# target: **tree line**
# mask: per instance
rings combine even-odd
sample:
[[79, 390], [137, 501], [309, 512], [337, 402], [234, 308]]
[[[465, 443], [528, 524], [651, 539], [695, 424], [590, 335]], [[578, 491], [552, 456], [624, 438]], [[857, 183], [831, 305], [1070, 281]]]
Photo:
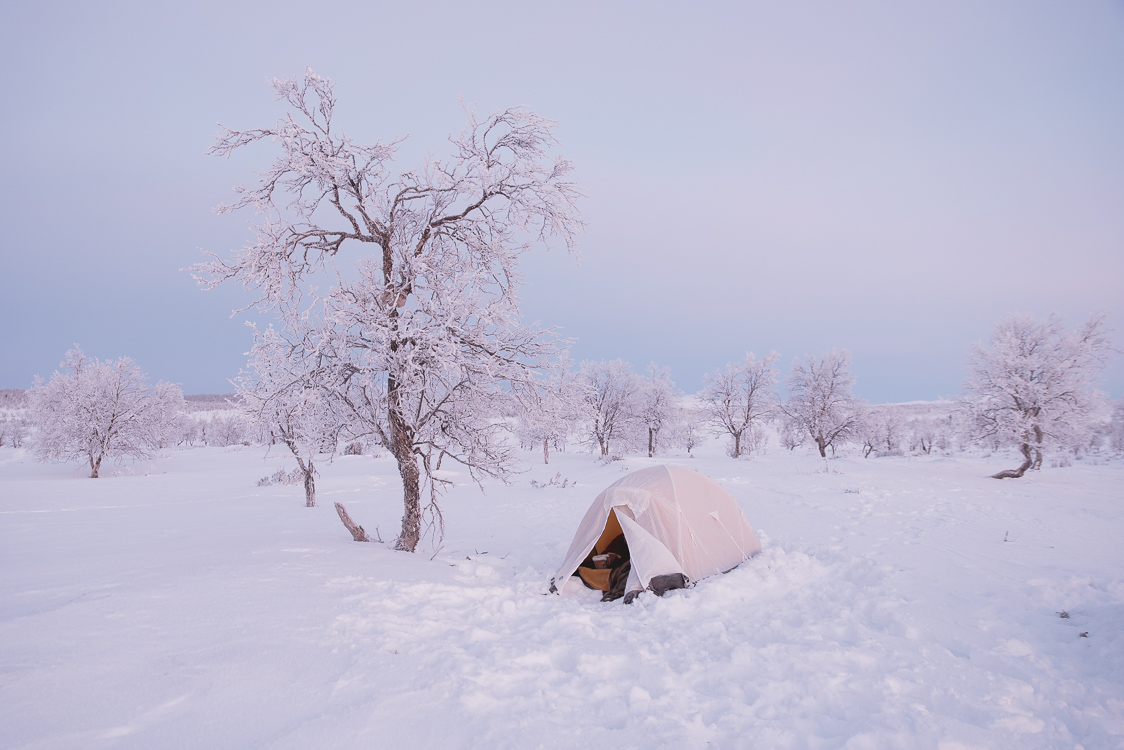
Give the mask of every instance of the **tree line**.
[[[223, 128], [209, 153], [226, 158], [256, 144], [271, 143], [277, 153], [270, 167], [220, 211], [247, 211], [253, 238], [243, 247], [194, 267], [200, 285], [236, 284], [255, 295], [253, 306], [274, 316], [275, 324], [256, 330], [247, 368], [236, 381], [240, 403], [262, 435], [291, 451], [303, 480], [307, 505], [315, 504], [316, 464], [344, 441], [377, 445], [394, 457], [402, 483], [403, 517], [395, 548], [414, 551], [425, 530], [441, 535], [442, 466], [453, 462], [477, 480], [509, 477], [521, 460], [511, 431], [544, 454], [576, 437], [609, 459], [618, 448], [655, 454], [676, 443], [690, 451], [708, 425], [729, 435], [731, 456], [739, 457], [760, 447], [766, 425], [775, 425], [786, 448], [810, 442], [821, 456], [873, 429], [876, 416], [853, 396], [849, 354], [840, 350], [796, 360], [785, 381], [786, 399], [778, 398], [777, 355], [751, 356], [710, 374], [693, 408], [685, 405], [667, 370], [654, 365], [638, 377], [624, 361], [569, 363], [566, 343], [552, 331], [523, 323], [518, 309], [519, 261], [530, 250], [556, 245], [576, 254], [582, 192], [571, 179], [572, 164], [558, 149], [554, 123], [521, 106], [481, 116], [466, 107], [464, 129], [450, 137], [446, 155], [432, 154], [411, 170], [394, 165], [401, 139], [358, 144], [335, 122], [336, 96], [331, 81], [308, 69], [302, 77], [272, 81], [285, 112], [267, 128]], [[983, 438], [1016, 446], [1029, 463], [1009, 474], [1020, 476], [1056, 445], [1075, 443], [1087, 431], [1103, 400], [1092, 387], [1109, 351], [1103, 320], [1097, 319], [1070, 333], [1054, 317], [1043, 323], [1016, 317], [1001, 322], [989, 347], [975, 354], [980, 371], [968, 384], [970, 423]], [[31, 388], [37, 448], [45, 458], [85, 459], [96, 477], [103, 457], [111, 454], [138, 455], [159, 441], [183, 397], [173, 385], [144, 385], [131, 361], [88, 361], [76, 347], [53, 378]], [[1033, 362], [1011, 380], [1003, 371], [1010, 356]], [[871, 441], [893, 445], [892, 429], [885, 425]]]

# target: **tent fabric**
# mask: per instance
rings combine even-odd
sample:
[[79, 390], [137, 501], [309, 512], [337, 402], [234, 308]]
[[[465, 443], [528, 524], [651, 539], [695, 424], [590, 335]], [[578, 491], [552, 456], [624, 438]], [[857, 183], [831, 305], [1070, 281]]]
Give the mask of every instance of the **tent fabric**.
[[[558, 589], [576, 570], [597, 545], [603, 545], [623, 531], [630, 552], [632, 566], [625, 592], [645, 590], [654, 576], [680, 573], [692, 582], [729, 570], [760, 551], [761, 547], [755, 533], [732, 495], [710, 478], [685, 467], [660, 465], [630, 473], [599, 494], [581, 521], [572, 543], [554, 581]], [[621, 531], [606, 529], [607, 525], [619, 525]]]

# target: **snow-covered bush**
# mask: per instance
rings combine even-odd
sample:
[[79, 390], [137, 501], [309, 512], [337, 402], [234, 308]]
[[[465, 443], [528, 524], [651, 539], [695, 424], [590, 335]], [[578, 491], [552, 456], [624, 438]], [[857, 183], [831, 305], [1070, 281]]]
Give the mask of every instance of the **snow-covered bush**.
[[301, 485], [304, 481], [304, 473], [298, 468], [287, 473], [283, 468], [279, 468], [270, 476], [263, 477], [256, 482], [257, 486], [261, 487], [275, 485], [285, 485], [290, 486]]
[[32, 425], [30, 420], [21, 414], [0, 419], [0, 447], [7, 445], [16, 448], [23, 448], [27, 438], [31, 433]]
[[126, 356], [112, 362], [87, 358], [77, 346], [68, 352], [61, 368], [46, 382], [37, 377], [29, 395], [36, 451], [42, 460], [82, 460], [89, 463], [92, 478], [97, 478], [103, 459], [116, 456], [146, 457], [169, 441], [176, 418], [183, 408], [183, 396], [178, 386], [162, 382], [150, 387], [140, 369]]

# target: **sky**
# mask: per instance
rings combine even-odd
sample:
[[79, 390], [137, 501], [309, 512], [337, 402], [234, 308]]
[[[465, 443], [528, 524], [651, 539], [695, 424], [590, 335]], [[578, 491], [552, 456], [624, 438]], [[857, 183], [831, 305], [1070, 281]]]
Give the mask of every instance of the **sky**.
[[[526, 255], [523, 315], [572, 337], [574, 360], [623, 358], [642, 373], [651, 361], [668, 367], [681, 390], [696, 392], [706, 373], [753, 352], [779, 351], [786, 372], [794, 359], [839, 347], [851, 351], [857, 394], [875, 403], [934, 399], [960, 392], [969, 349], [1006, 313], [1060, 314], [1071, 326], [1101, 311], [1124, 349], [1124, 2], [941, 2], [643, 3], [639, 2], [309, 3], [18, 3], [0, 0], [0, 56], [5, 116], [0, 121], [0, 388], [25, 388], [55, 370], [72, 344], [99, 358], [132, 357], [152, 378], [180, 383], [186, 393], [229, 392], [252, 340], [242, 317], [230, 313], [250, 299], [237, 287], [201, 292], [184, 268], [204, 259], [203, 250], [226, 255], [250, 239], [246, 216], [213, 212], [270, 161], [267, 147], [225, 160], [204, 155], [221, 124], [238, 128], [269, 126], [284, 112], [267, 82], [312, 70], [333, 80], [339, 102], [335, 120], [353, 139], [369, 142], [408, 135], [397, 162], [405, 170], [442, 151], [464, 122], [461, 100], [482, 112], [523, 104], [552, 119], [585, 197], [578, 259], [558, 249]], [[1116, 356], [1102, 385], [1114, 399], [1124, 396], [1124, 357]]]

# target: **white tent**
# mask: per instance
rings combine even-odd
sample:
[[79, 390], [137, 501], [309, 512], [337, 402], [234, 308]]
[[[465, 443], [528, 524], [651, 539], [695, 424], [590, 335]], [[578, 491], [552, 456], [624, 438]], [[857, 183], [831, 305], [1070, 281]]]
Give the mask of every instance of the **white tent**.
[[600, 554], [622, 532], [631, 558], [631, 569], [625, 588], [626, 593], [645, 590], [655, 576], [679, 573], [691, 582], [731, 569], [761, 550], [759, 540], [734, 498], [713, 480], [693, 470], [677, 466], [655, 466], [630, 473], [603, 491], [596, 499], [582, 520], [564, 561], [552, 583], [558, 591], [591, 554]]

